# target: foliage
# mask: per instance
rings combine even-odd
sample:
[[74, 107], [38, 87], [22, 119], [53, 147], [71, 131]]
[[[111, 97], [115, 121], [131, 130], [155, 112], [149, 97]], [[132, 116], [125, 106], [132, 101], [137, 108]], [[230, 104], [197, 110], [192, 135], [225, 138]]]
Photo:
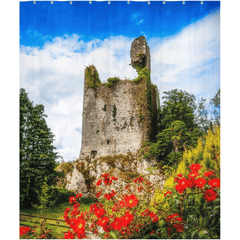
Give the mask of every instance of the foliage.
[[53, 187], [50, 189], [52, 197], [51, 196], [50, 200], [54, 201], [58, 204], [59, 203], [63, 203], [68, 201], [70, 196], [72, 196], [74, 193], [74, 191], [69, 191], [69, 190], [65, 188], [61, 188]]
[[195, 96], [191, 94], [190, 94], [185, 91], [174, 89], [174, 90], [162, 92], [165, 94], [162, 98], [164, 100], [161, 109], [160, 126], [160, 130], [167, 129], [170, 127], [171, 123], [177, 120], [184, 122], [186, 124], [186, 128], [190, 131], [194, 129], [196, 126], [194, 122], [194, 112], [196, 109]]
[[36, 197], [38, 191], [40, 190], [45, 178], [48, 185], [55, 185], [54, 179], [63, 175], [55, 171], [56, 164], [57, 154], [53, 145], [54, 136], [47, 124], [45, 119], [47, 116], [44, 112], [44, 106], [40, 104], [40, 105], [33, 106], [33, 103], [29, 100], [28, 95], [24, 89], [20, 89], [20, 201], [21, 207], [25, 206], [31, 207], [31, 203], [35, 204], [38, 203]]
[[111, 77], [113, 78], [109, 78], [108, 77], [107, 82], [105, 85], [108, 87], [114, 86], [113, 85], [114, 83], [122, 81], [122, 80], [117, 77]]
[[91, 88], [95, 88], [101, 85], [102, 84], [99, 77], [98, 73], [94, 65], [92, 65], [88, 66], [85, 70], [85, 83], [87, 87]]
[[[38, 192], [39, 204], [38, 206], [37, 204], [33, 205], [34, 208], [39, 210], [41, 214], [45, 217], [46, 212], [48, 211], [51, 206], [55, 205], [56, 201], [54, 198], [54, 200], [50, 200], [52, 199], [52, 193], [51, 195], [50, 190], [46, 182], [45, 181], [41, 187], [41, 192]], [[46, 178], [45, 179], [46, 181]]]
[[197, 129], [197, 128], [193, 130], [195, 131], [190, 132], [187, 128], [185, 123], [181, 121], [177, 120], [172, 122], [169, 128], [167, 129], [162, 130], [162, 132], [157, 135], [157, 142], [152, 144], [150, 148], [150, 153], [152, 156], [156, 156], [159, 161], [162, 165], [174, 166], [176, 167], [182, 156], [182, 154], [184, 150], [189, 148], [193, 145], [196, 145], [196, 140], [201, 134]]

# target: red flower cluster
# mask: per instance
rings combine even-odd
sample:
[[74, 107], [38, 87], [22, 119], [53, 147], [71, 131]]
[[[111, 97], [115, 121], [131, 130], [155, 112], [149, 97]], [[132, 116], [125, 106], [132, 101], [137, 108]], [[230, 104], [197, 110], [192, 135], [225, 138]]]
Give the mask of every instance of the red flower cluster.
[[68, 231], [66, 234], [65, 232], [64, 239], [74, 239], [75, 235], [73, 234], [71, 233], [73, 232]]
[[183, 191], [188, 187], [188, 183], [189, 181], [185, 178], [181, 178], [183, 179], [178, 179], [178, 185], [175, 186], [176, 192], [177, 190], [180, 194], [184, 192]]
[[209, 177], [214, 176], [214, 173], [211, 171], [207, 172], [205, 172], [204, 175], [205, 177]]
[[[167, 217], [165, 220], [166, 222], [170, 222], [176, 230], [178, 232], [182, 232], [184, 229], [184, 227], [183, 225], [184, 224], [178, 223], [183, 221], [181, 217], [178, 217], [180, 216], [176, 213], [177, 214], [173, 214], [168, 216]], [[171, 233], [171, 229], [167, 229], [169, 230], [167, 231]]]
[[198, 163], [196, 164], [191, 164], [193, 165], [189, 166], [190, 170], [195, 171], [196, 171], [200, 170], [202, 166]]
[[217, 193], [212, 189], [208, 189], [210, 190], [206, 190], [204, 193], [204, 199], [205, 199], [209, 202], [211, 202], [215, 200], [217, 196]]
[[104, 197], [108, 200], [112, 199], [117, 193], [113, 190], [112, 191], [110, 194], [105, 194]]
[[102, 191], [101, 191], [97, 193], [96, 196], [97, 197], [99, 197], [100, 196]]
[[167, 191], [164, 195], [165, 198], [168, 194], [171, 195], [173, 193], [171, 191]]
[[76, 196], [76, 198], [81, 198], [82, 197], [82, 193], [78, 193]]
[[25, 234], [29, 232], [31, 229], [28, 227], [20, 227], [19, 231], [20, 229], [20, 237]]
[[114, 181], [118, 180], [118, 177], [113, 177], [115, 176], [111, 177], [107, 176], [110, 174], [106, 173], [102, 175], [103, 179], [100, 179], [96, 184], [96, 186], [99, 186], [102, 182], [103, 181], [107, 186], [111, 184], [114, 179]]
[[142, 176], [139, 177], [134, 180], [134, 183], [140, 183], [144, 181], [142, 180], [144, 180]]

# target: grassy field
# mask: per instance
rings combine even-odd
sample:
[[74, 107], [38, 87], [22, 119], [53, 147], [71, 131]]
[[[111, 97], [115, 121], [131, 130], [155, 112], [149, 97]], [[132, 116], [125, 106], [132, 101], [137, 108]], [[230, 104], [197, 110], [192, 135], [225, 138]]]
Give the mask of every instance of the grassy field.
[[[47, 218], [52, 218], [62, 220], [64, 220], [63, 215], [64, 217], [64, 211], [67, 207], [71, 207], [70, 206], [69, 202], [63, 202], [65, 203], [57, 204], [53, 207], [49, 208], [44, 214], [39, 211], [40, 210], [34, 209], [20, 209], [20, 213], [37, 216], [39, 217], [31, 217], [23, 215], [20, 216], [20, 219], [23, 219], [27, 221], [20, 220], [20, 224], [23, 224], [28, 226], [31, 227], [35, 225], [38, 228], [40, 225], [40, 223], [43, 219], [43, 215]], [[63, 226], [67, 226], [65, 222], [61, 221], [60, 220], [59, 225], [56, 230], [56, 226], [50, 225], [51, 224], [56, 224], [56, 221], [51, 219], [47, 219], [48, 226], [50, 229], [54, 229], [59, 233], [65, 232], [69, 230], [70, 229]], [[95, 200], [90, 198], [82, 198], [80, 209], [82, 211], [86, 211], [90, 210], [90, 205], [95, 202]]]

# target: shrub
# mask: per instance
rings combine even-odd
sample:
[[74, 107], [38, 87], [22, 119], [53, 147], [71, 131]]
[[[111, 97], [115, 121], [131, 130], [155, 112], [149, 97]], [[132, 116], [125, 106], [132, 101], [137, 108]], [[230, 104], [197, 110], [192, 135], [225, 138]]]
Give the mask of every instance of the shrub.
[[64, 188], [62, 188], [52, 187], [51, 190], [51, 194], [52, 196], [51, 200], [55, 200], [57, 204], [58, 203], [63, 203], [68, 201], [70, 196], [72, 196], [74, 193], [74, 191], [70, 191]]
[[108, 87], [114, 86], [113, 85], [114, 83], [122, 81], [122, 80], [117, 77], [111, 77], [113, 78], [109, 78], [108, 77], [107, 82], [105, 85]]

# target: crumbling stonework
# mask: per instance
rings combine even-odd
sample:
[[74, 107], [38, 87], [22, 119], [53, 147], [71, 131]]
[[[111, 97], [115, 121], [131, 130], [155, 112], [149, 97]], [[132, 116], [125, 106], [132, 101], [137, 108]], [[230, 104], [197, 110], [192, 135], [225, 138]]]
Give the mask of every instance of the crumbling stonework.
[[[92, 65], [85, 69], [84, 97], [83, 106], [82, 135], [82, 145], [79, 159], [91, 158], [89, 159], [95, 159], [102, 156], [132, 153], [136, 153], [140, 148], [142, 143], [148, 141], [153, 129], [153, 111], [157, 114], [157, 109], [156, 88], [148, 83], [144, 78], [137, 82], [126, 80], [110, 83], [112, 84], [101, 84], [96, 68]], [[145, 38], [141, 36], [133, 41], [131, 49], [132, 67], [140, 69], [146, 68], [150, 71], [150, 51]], [[151, 100], [149, 104], [147, 93], [149, 87], [152, 95]]]
[[139, 66], [142, 68], [147, 67], [148, 71], [149, 70], [151, 69], [150, 64], [150, 49], [148, 45], [147, 44], [145, 37], [141, 36], [137, 38], [132, 42], [130, 54], [131, 60], [131, 64], [134, 69], [137, 69], [137, 66], [141, 65]]

